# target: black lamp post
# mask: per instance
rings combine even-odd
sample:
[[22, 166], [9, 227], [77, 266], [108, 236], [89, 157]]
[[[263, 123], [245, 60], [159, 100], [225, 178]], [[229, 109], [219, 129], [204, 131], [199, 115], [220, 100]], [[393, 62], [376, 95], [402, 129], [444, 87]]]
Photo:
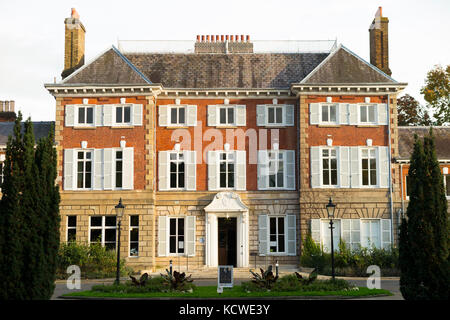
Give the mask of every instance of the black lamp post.
[[125, 208], [125, 207], [122, 203], [121, 197], [118, 204], [118, 205], [115, 206], [116, 217], [118, 222], [118, 235], [117, 256], [117, 261], [116, 278], [115, 283], [117, 286], [120, 282], [120, 247], [121, 227], [121, 220], [123, 216]]
[[334, 213], [336, 205], [332, 202], [331, 198], [330, 196], [329, 202], [326, 206], [328, 217], [330, 220], [331, 240], [331, 254], [332, 274], [332, 279], [335, 280], [334, 258], [333, 229], [334, 229], [333, 224]]

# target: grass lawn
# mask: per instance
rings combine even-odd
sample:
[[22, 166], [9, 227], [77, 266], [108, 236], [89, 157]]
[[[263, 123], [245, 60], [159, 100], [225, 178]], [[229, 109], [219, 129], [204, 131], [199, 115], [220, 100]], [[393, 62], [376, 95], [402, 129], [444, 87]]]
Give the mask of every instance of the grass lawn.
[[382, 295], [393, 295], [388, 290], [380, 289], [369, 289], [364, 287], [360, 287], [359, 290], [342, 291], [301, 291], [279, 292], [254, 292], [248, 293], [243, 291], [239, 285], [232, 288], [224, 288], [223, 294], [217, 294], [217, 286], [199, 286], [191, 293], [180, 293], [176, 292], [166, 293], [161, 292], [147, 293], [133, 293], [111, 292], [102, 292], [88, 291], [76, 292], [63, 295], [66, 297], [93, 297], [98, 298], [102, 297], [109, 298], [159, 298], [163, 297], [180, 298], [240, 298], [245, 297], [249, 298], [268, 297], [317, 296], [330, 296], [353, 297], [358, 297]]

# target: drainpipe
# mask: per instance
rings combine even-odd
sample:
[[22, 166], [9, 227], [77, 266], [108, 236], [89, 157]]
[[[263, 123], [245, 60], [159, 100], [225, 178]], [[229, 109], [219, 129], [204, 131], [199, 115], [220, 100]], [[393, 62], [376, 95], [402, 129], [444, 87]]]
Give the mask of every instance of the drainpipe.
[[393, 191], [392, 182], [392, 160], [391, 139], [391, 126], [390, 105], [390, 96], [388, 93], [387, 98], [387, 103], [388, 109], [387, 113], [388, 123], [388, 128], [389, 150], [389, 189], [390, 209], [391, 231], [391, 243], [393, 246], [394, 242], [394, 236], [393, 215], [393, 202], [392, 195]]
[[403, 216], [405, 211], [404, 204], [404, 195], [403, 174], [403, 163], [401, 163], [400, 166], [401, 183], [401, 196], [402, 212], [402, 216]]

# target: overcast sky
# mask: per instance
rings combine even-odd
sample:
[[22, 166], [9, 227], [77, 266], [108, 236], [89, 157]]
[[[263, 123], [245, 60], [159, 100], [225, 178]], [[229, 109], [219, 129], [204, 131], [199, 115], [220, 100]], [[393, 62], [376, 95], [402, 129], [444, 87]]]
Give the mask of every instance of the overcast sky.
[[21, 110], [25, 117], [31, 116], [33, 121], [55, 120], [55, 100], [44, 87], [44, 83], [52, 83], [55, 77], [58, 82], [63, 66], [64, 44], [64, 19], [70, 16], [71, 8], [76, 8], [86, 29], [86, 63], [112, 45], [117, 46], [117, 40], [195, 40], [196, 34], [249, 34], [253, 40], [320, 40], [335, 39], [369, 62], [369, 34], [368, 29], [379, 6], [383, 6], [383, 15], [389, 18], [389, 44], [390, 66], [394, 80], [410, 83], [405, 91], [423, 103], [420, 91], [427, 73], [435, 64], [450, 65], [450, 0], [413, 1], [393, 0], [345, 0], [335, 1], [327, 0], [303, 1], [299, 0], [251, 1], [238, 0], [220, 1], [197, 1], [193, 0], [171, 1], [138, 1], [134, 0], [120, 1], [87, 0], [57, 1], [44, 0], [36, 1], [12, 1], [0, 0], [0, 100], [16, 100], [16, 109]]

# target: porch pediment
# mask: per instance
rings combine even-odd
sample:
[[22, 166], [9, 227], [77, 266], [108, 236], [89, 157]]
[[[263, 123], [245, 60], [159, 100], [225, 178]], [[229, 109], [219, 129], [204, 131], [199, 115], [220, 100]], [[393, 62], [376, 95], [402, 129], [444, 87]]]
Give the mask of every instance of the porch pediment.
[[241, 201], [240, 197], [237, 193], [231, 192], [218, 192], [214, 197], [210, 204], [204, 208], [205, 212], [244, 212], [248, 211], [248, 207]]

